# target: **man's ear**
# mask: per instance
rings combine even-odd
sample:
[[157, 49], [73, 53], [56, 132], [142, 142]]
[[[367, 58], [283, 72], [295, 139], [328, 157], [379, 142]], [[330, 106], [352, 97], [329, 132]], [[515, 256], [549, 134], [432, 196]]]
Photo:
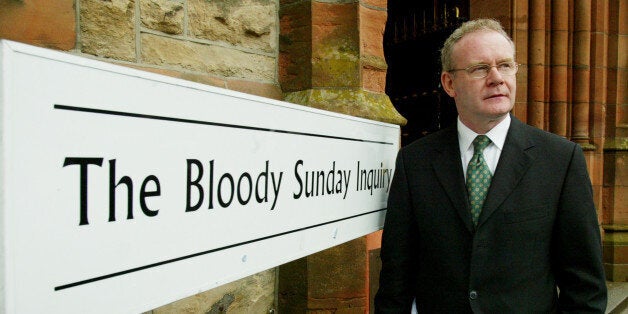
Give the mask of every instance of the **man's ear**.
[[456, 96], [456, 94], [453, 85], [453, 77], [451, 73], [447, 72], [442, 72], [441, 75], [441, 84], [446, 93], [452, 98]]

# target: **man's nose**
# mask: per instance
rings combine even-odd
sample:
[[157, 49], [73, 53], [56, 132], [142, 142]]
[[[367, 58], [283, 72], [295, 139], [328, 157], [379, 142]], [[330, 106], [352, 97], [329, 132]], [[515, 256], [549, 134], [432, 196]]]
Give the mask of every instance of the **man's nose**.
[[498, 71], [497, 67], [494, 66], [489, 69], [489, 72], [487, 76], [487, 84], [492, 85], [500, 85], [504, 83], [503, 75]]

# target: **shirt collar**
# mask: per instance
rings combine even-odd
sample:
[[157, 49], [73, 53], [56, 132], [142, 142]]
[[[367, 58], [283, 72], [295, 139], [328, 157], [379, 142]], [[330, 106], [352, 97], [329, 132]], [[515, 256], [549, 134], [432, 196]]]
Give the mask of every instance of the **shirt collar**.
[[[485, 134], [497, 148], [501, 151], [503, 148], [509, 127], [511, 122], [511, 118], [509, 113], [502, 121]], [[460, 118], [458, 116], [457, 122], [459, 142], [461, 155], [468, 150], [471, 146], [473, 141], [478, 134], [473, 131], [461, 122]]]

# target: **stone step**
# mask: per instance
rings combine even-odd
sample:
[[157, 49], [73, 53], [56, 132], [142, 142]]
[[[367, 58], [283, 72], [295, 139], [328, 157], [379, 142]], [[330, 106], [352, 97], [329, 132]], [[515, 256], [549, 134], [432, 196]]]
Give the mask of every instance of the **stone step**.
[[628, 313], [628, 282], [607, 282], [608, 292], [608, 300], [606, 314], [623, 314]]

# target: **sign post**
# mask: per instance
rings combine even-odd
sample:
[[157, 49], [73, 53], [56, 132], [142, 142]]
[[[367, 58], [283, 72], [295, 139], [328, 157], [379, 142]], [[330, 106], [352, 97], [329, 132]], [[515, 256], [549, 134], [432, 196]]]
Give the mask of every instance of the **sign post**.
[[382, 227], [399, 139], [398, 126], [338, 114], [180, 80], [9, 41], [0, 42], [1, 170], [0, 174], [1, 308], [5, 313], [135, 313], [145, 311], [371, 233]]

